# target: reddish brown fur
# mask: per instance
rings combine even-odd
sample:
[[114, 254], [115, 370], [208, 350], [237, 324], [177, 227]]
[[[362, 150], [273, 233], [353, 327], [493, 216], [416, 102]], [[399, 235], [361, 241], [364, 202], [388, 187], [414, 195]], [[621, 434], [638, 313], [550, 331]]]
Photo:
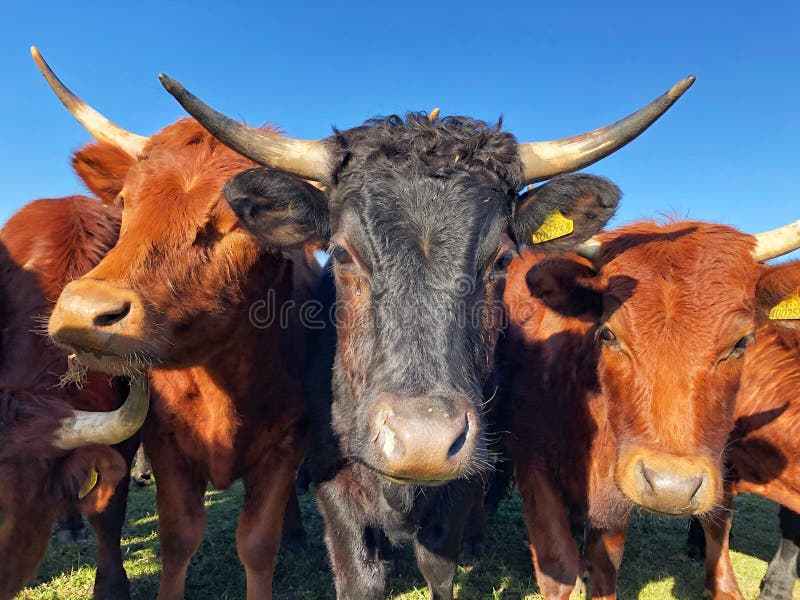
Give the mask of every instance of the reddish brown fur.
[[[727, 458], [733, 469], [734, 486], [737, 492], [753, 492], [776, 501], [800, 513], [800, 331], [779, 327], [770, 322], [766, 322], [759, 327], [755, 345], [748, 353], [736, 406], [735, 423]], [[767, 270], [759, 282], [759, 307], [764, 313], [779, 300], [800, 288], [800, 262], [793, 262]]]
[[[596, 266], [574, 255], [548, 260], [528, 254], [511, 266], [505, 296], [511, 315], [508, 342], [501, 357], [509, 374], [509, 388], [514, 414], [509, 445], [515, 461], [540, 588], [547, 598], [567, 597], [579, 571], [580, 557], [570, 535], [569, 520], [591, 526], [584, 563], [594, 576], [593, 595], [613, 597], [626, 524], [633, 504], [619, 489], [619, 459], [629, 447], [645, 446], [682, 457], [699, 456], [716, 468], [715, 479], [722, 480], [722, 452], [734, 418], [734, 403], [744, 362], [729, 353], [733, 344], [755, 326], [755, 289], [761, 268], [749, 258], [754, 238], [723, 226], [681, 221], [662, 226], [651, 223], [637, 224], [604, 234], [602, 255]], [[594, 341], [599, 324], [610, 325], [625, 349], [622, 354]], [[714, 502], [723, 503], [721, 484]]]
[[[0, 557], [0, 599], [10, 598], [32, 577], [46, 550], [51, 528], [58, 514], [70, 506], [89, 514], [103, 510], [120, 479], [125, 475], [125, 462], [117, 452], [107, 447], [89, 446], [72, 451], [60, 450], [52, 445], [52, 434], [74, 407], [85, 410], [111, 410], [119, 404], [119, 395], [110, 387], [107, 376], [90, 374], [84, 389], [58, 387], [59, 377], [66, 369], [66, 357], [37, 332], [63, 286], [95, 265], [116, 240], [119, 222], [119, 211], [90, 198], [74, 196], [67, 198], [35, 201], [16, 213], [0, 231], [0, 290], [3, 334], [0, 367]], [[100, 472], [100, 482], [93, 492], [79, 502], [76, 494], [93, 467]]]
[[[300, 256], [294, 264], [287, 256], [263, 247], [241, 229], [220, 192], [228, 178], [253, 165], [218, 142], [193, 120], [183, 119], [154, 135], [137, 161], [117, 185], [124, 206], [122, 230], [118, 244], [85, 279], [135, 290], [144, 301], [148, 315], [144, 331], [129, 343], [160, 366], [151, 371], [151, 413], [141, 435], [156, 475], [163, 565], [160, 595], [182, 598], [186, 568], [204, 533], [203, 493], [209, 480], [216, 488], [227, 488], [236, 478], [243, 478], [247, 492], [237, 535], [239, 553], [248, 573], [248, 594], [269, 597], [284, 508], [293, 487], [294, 474], [305, 451], [305, 407], [297, 371], [302, 353], [302, 334], [292, 322], [287, 330], [276, 324], [260, 329], [250, 322], [249, 312], [254, 303], [271, 298], [276, 308], [301, 294], [292, 286], [295, 276], [307, 286], [309, 265]], [[105, 181], [106, 172], [81, 168], [84, 159], [98, 162], [95, 144], [75, 154], [76, 171]], [[86, 183], [93, 190], [99, 185], [92, 179]]]

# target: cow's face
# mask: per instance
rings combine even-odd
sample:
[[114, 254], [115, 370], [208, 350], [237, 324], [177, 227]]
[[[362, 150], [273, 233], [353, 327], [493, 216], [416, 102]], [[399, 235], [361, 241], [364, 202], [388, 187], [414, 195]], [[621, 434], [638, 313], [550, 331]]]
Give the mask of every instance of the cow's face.
[[51, 531], [56, 518], [69, 506], [85, 514], [95, 514], [105, 508], [118, 483], [126, 475], [127, 467], [121, 455], [107, 446], [91, 445], [68, 451], [57, 449], [50, 441], [61, 419], [69, 415], [72, 409], [67, 402], [56, 399], [0, 390], [0, 499], [0, 579], [0, 598], [11, 598], [32, 578], [46, 551]]
[[593, 331], [598, 349], [598, 377], [608, 405], [608, 418], [617, 439], [617, 459], [614, 471], [615, 482], [627, 497], [650, 510], [671, 515], [708, 512], [722, 500], [723, 454], [733, 423], [733, 409], [747, 348], [754, 337], [756, 322], [755, 298], [760, 266], [751, 258], [753, 238], [726, 227], [692, 222], [680, 222], [664, 226], [637, 224], [601, 236], [604, 242], [596, 275], [566, 284], [572, 288], [564, 294], [564, 280], [547, 271], [528, 279], [534, 295], [550, 296], [568, 304], [590, 307], [597, 324]]
[[[547, 214], [557, 207], [577, 224], [569, 245], [587, 239], [611, 216], [620, 196], [616, 187], [603, 179], [567, 175], [518, 199], [522, 176], [515, 143], [510, 136], [465, 121], [458, 131], [467, 139], [449, 138], [424, 118], [406, 124], [346, 131], [333, 141], [341, 148], [324, 196], [295, 178], [295, 191], [291, 190], [292, 175], [269, 169], [253, 169], [236, 176], [226, 187], [226, 197], [246, 227], [268, 244], [282, 246], [314, 237], [329, 243], [337, 289], [338, 354], [335, 361], [333, 426], [347, 457], [364, 464], [395, 482], [436, 484], [475, 473], [485, 464], [486, 450], [482, 410], [482, 388], [492, 367], [492, 355], [500, 324], [499, 295], [507, 266], [519, 240], [528, 240]], [[427, 144], [424, 135], [439, 136], [440, 146]]]
[[51, 318], [48, 330], [57, 343], [78, 354], [84, 365], [117, 375], [156, 364], [174, 367], [193, 363], [208, 353], [208, 345], [231, 334], [231, 317], [242, 295], [241, 282], [263, 252], [254, 238], [237, 226], [237, 219], [222, 198], [221, 187], [229, 176], [252, 164], [218, 143], [196, 123], [184, 119], [153, 136], [137, 160], [128, 159], [127, 170], [112, 148], [96, 144], [76, 153], [74, 165], [93, 191], [114, 196], [123, 209], [119, 242], [92, 271], [65, 287]]

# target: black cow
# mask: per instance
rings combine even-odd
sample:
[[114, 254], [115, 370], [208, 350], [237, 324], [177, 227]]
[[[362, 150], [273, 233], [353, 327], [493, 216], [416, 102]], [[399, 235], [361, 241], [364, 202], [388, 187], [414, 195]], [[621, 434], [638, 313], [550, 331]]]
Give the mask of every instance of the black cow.
[[[367, 599], [384, 597], [385, 572], [377, 551], [383, 534], [394, 544], [413, 539], [417, 561], [434, 598], [451, 598], [464, 523], [489, 465], [483, 387], [493, 367], [493, 352], [502, 319], [499, 298], [506, 269], [518, 245], [558, 237], [559, 224], [571, 219], [573, 234], [540, 245], [542, 250], [563, 251], [589, 238], [612, 216], [620, 196], [617, 187], [602, 178], [568, 174], [518, 196], [524, 185], [585, 166], [628, 142], [667, 109], [691, 83], [691, 77], [625, 121], [578, 138], [522, 145], [498, 127], [464, 117], [434, 118], [418, 113], [373, 120], [319, 142], [291, 140], [244, 127], [213, 111], [175, 82], [162, 75], [164, 86], [219, 140], [266, 167], [247, 170], [228, 181], [224, 194], [244, 226], [269, 246], [282, 249], [315, 240], [328, 244], [335, 266], [336, 336], [322, 334], [317, 349], [334, 345], [332, 403], [321, 389], [312, 424], [310, 466], [326, 528], [326, 538], [339, 598]], [[300, 178], [323, 182], [325, 193]], [[331, 363], [320, 354], [323, 369]], [[327, 296], [333, 301], [333, 282]]]

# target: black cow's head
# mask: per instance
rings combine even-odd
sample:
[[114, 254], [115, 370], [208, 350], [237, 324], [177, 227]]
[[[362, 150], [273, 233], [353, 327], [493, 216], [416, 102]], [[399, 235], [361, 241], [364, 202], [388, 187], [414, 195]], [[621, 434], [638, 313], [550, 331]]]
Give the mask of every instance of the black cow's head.
[[[525, 185], [595, 161], [641, 133], [643, 113], [652, 122], [690, 85], [689, 79], [631, 117], [638, 124], [621, 134], [608, 128], [569, 140], [522, 146], [500, 128], [460, 116], [438, 119], [419, 114], [375, 120], [317, 143], [262, 135], [214, 112], [176, 83], [162, 76], [166, 88], [221, 141], [267, 167], [247, 170], [228, 181], [224, 194], [245, 227], [270, 246], [284, 248], [316, 240], [328, 243], [333, 259], [337, 291], [338, 348], [334, 368], [333, 428], [346, 454], [396, 482], [434, 484], [473, 474], [486, 464], [482, 387], [491, 371], [493, 350], [500, 324], [499, 297], [506, 268], [518, 245], [555, 236], [542, 235], [553, 215], [572, 226], [572, 235], [539, 245], [542, 249], [562, 251], [589, 238], [611, 217], [619, 200], [619, 190], [605, 179], [584, 175], [562, 175], [540, 187], [518, 195]], [[324, 183], [324, 193], [300, 177]], [[564, 144], [579, 155], [565, 158]]]

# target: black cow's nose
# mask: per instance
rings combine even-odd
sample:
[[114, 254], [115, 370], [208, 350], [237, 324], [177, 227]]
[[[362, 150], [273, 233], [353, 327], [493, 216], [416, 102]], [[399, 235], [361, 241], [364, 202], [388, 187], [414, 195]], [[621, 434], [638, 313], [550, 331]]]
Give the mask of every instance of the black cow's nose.
[[670, 514], [689, 514], [694, 513], [700, 503], [699, 494], [703, 488], [708, 486], [708, 475], [706, 471], [688, 474], [665, 470], [656, 470], [648, 466], [645, 462], [640, 460], [636, 467], [636, 473], [644, 506], [653, 510]]
[[372, 423], [373, 432], [372, 439], [379, 470], [394, 479], [422, 482], [442, 482], [460, 477], [474, 454], [477, 438], [478, 420], [472, 403], [465, 400], [447, 403], [425, 398], [402, 399], [392, 394], [381, 394], [374, 407]]

